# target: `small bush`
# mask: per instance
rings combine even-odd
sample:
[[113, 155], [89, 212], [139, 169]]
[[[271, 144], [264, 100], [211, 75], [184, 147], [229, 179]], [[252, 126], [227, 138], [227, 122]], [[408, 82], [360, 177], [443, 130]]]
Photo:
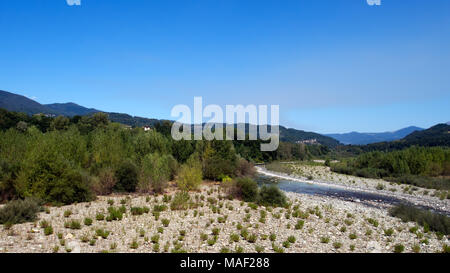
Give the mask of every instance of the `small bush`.
[[292, 244], [296, 242], [296, 240], [295, 236], [289, 236], [287, 240]]
[[181, 190], [185, 191], [194, 190], [198, 188], [202, 181], [202, 172], [201, 165], [199, 164], [193, 164], [192, 166], [188, 165], [183, 165], [179, 173], [177, 181], [177, 185]]
[[133, 249], [137, 249], [139, 246], [138, 242], [136, 241], [138, 240], [133, 240], [131, 244], [130, 243], [130, 248]]
[[156, 234], [151, 237], [151, 242], [155, 244], [159, 243], [160, 235], [158, 234]]
[[2, 208], [0, 210], [0, 224], [10, 223], [11, 224], [17, 224], [34, 221], [37, 217], [37, 213], [42, 209], [39, 203], [36, 199], [27, 198], [29, 199], [12, 201], [8, 203]]
[[253, 202], [257, 200], [258, 192], [258, 186], [256, 182], [253, 179], [249, 178], [237, 178], [235, 182], [236, 184], [237, 189], [238, 189], [235, 194], [240, 195], [234, 197], [241, 197], [244, 201], [249, 202]]
[[97, 179], [94, 179], [92, 185], [92, 190], [98, 195], [108, 195], [112, 193], [115, 185], [117, 181], [115, 172], [111, 169], [109, 168], [105, 168], [107, 169], [102, 169], [99, 173]]
[[256, 234], [252, 234], [248, 236], [247, 237], [247, 241], [250, 243], [255, 243], [257, 239], [257, 235]]
[[123, 218], [123, 214], [124, 212], [123, 207], [118, 208], [110, 207], [108, 209], [109, 214], [107, 218], [106, 219], [107, 221], [111, 221], [122, 220]]
[[84, 225], [89, 226], [91, 226], [93, 222], [94, 221], [90, 218], [85, 218], [84, 221]]
[[258, 203], [265, 206], [278, 206], [283, 207], [287, 204], [287, 200], [285, 195], [277, 186], [274, 185], [270, 186], [263, 186], [260, 190], [258, 199]]
[[164, 227], [168, 227], [168, 226], [170, 222], [170, 220], [168, 219], [162, 219], [161, 221]]
[[405, 247], [401, 244], [398, 244], [394, 246], [394, 252], [396, 253], [400, 253], [404, 252]]
[[174, 210], [185, 210], [189, 208], [190, 195], [186, 192], [182, 191], [176, 193], [171, 203], [171, 209]]
[[269, 237], [270, 241], [274, 242], [276, 239], [276, 234], [272, 233], [271, 233]]
[[376, 187], [377, 190], [384, 190], [385, 188], [385, 187], [382, 183], [378, 183]]
[[298, 230], [302, 229], [304, 225], [304, 221], [302, 220], [298, 220], [295, 226], [295, 229]]
[[130, 210], [131, 214], [134, 215], [143, 215], [144, 213], [144, 209], [140, 207], [132, 207]]
[[214, 236], [218, 236], [220, 232], [220, 229], [218, 228], [214, 228], [212, 229], [212, 233]]
[[384, 229], [384, 234], [389, 237], [393, 235], [394, 231], [392, 228], [390, 228], [385, 230]]
[[379, 224], [377, 220], [370, 218], [366, 220], [369, 222], [368, 223], [372, 224], [374, 227], [378, 227]]
[[73, 220], [69, 222], [70, 224], [70, 229], [76, 230], [81, 229], [81, 225], [79, 221], [75, 220]]
[[96, 216], [96, 220], [99, 221], [103, 221], [105, 218], [104, 214], [100, 213], [99, 212]]
[[264, 247], [263, 246], [255, 245], [255, 250], [257, 253], [261, 253], [264, 252]]
[[45, 227], [44, 230], [44, 234], [47, 236], [51, 235], [52, 233], [53, 235], [53, 229], [51, 225], [49, 225]]
[[230, 237], [230, 241], [233, 242], [239, 242], [240, 238], [241, 237], [237, 234], [231, 234]]
[[106, 230], [102, 229], [97, 229], [96, 232], [96, 236], [101, 237], [104, 239], [107, 239], [108, 235], [109, 237], [110, 232]]

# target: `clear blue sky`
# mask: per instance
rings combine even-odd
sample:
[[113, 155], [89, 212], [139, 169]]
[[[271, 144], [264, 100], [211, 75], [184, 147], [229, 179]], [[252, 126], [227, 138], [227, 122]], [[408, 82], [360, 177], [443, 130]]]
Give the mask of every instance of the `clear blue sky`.
[[280, 104], [281, 124], [291, 127], [323, 133], [355, 131], [389, 131], [412, 125], [429, 127], [437, 123], [450, 121], [450, 0], [382, 0], [382, 6], [368, 6], [365, 0], [224, 0], [220, 1], [210, 0], [82, 0], [82, 6], [68, 6], [65, 0], [0, 0], [0, 89], [32, 97], [41, 103], [72, 102], [106, 111], [122, 112], [151, 118], [170, 118], [170, 110], [177, 103], [193, 105], [193, 96], [203, 96], [205, 104]]

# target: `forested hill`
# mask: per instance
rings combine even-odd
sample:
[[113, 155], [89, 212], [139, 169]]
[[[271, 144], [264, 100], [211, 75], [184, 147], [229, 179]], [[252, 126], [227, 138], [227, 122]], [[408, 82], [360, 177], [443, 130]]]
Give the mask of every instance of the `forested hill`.
[[103, 112], [102, 111], [90, 108], [87, 108], [74, 103], [54, 103], [56, 104], [51, 104], [43, 105], [46, 107], [59, 114], [60, 115], [71, 117], [78, 115], [82, 116], [83, 115], [87, 115], [99, 112]]
[[321, 144], [331, 148], [340, 145], [339, 141], [333, 138], [316, 133], [312, 132], [308, 132], [300, 130], [290, 128], [286, 128], [282, 126], [280, 126], [280, 140], [286, 142], [293, 142], [312, 141], [316, 140], [317, 144]]
[[[69, 117], [89, 115], [94, 113], [101, 112], [107, 113], [111, 121], [134, 127], [150, 126], [154, 126], [164, 121], [162, 120], [133, 116], [122, 113], [110, 113], [95, 109], [83, 107], [74, 103], [60, 103], [43, 105], [24, 96], [19, 95], [4, 91], [0, 91], [0, 107], [10, 111], [21, 112], [31, 115], [38, 114], [45, 114], [55, 116], [61, 115]], [[298, 142], [306, 141], [307, 144], [321, 144], [331, 148], [339, 145], [339, 141], [327, 136], [325, 136], [312, 132], [307, 132], [300, 130], [288, 128], [280, 126], [280, 141], [295, 143]], [[248, 124], [246, 126], [248, 129]]]
[[24, 96], [19, 95], [12, 93], [0, 90], [0, 107], [10, 111], [21, 112], [31, 115], [40, 113], [47, 114], [57, 114], [57, 112], [35, 101]]
[[[43, 105], [35, 101], [24, 96], [0, 90], [0, 108], [10, 111], [25, 113], [29, 115], [42, 114], [53, 116], [65, 116], [70, 117], [88, 115], [104, 111], [91, 108], [87, 108], [74, 103], [59, 103]], [[152, 119], [131, 116], [127, 114], [117, 113], [110, 113], [104, 112], [108, 114], [111, 121], [116, 122], [135, 127], [152, 126], [160, 121]]]

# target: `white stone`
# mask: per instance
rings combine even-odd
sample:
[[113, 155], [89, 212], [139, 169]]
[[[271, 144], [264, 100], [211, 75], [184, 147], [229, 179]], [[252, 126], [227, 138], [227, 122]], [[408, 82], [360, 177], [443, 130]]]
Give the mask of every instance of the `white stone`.
[[67, 248], [68, 248], [72, 250], [71, 253], [81, 253], [81, 248], [79, 243], [75, 241], [72, 241], [67, 244]]

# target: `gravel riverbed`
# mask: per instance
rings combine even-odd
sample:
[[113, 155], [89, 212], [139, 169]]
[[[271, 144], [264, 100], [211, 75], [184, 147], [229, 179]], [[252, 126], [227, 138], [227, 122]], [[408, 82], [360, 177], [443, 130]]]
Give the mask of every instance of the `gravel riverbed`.
[[[449, 238], [431, 232], [425, 233], [422, 227], [417, 227], [415, 223], [406, 223], [389, 215], [386, 209], [369, 207], [359, 203], [349, 202], [328, 197], [291, 193], [285, 193], [292, 204], [289, 208], [277, 208], [255, 207], [248, 203], [223, 198], [220, 186], [206, 182], [198, 192], [189, 194], [198, 206], [187, 210], [171, 210], [169, 202], [164, 202], [163, 196], [123, 195], [100, 197], [95, 201], [60, 207], [49, 207], [47, 211], [39, 213], [39, 220], [33, 223], [18, 224], [9, 229], [0, 228], [0, 252], [52, 252], [75, 253], [121, 252], [126, 253], [176, 252], [184, 251], [196, 253], [227, 252], [243, 252], [247, 253], [262, 252], [311, 253], [362, 252], [392, 252], [402, 250], [406, 252], [440, 252], [445, 244], [449, 245]], [[107, 210], [111, 205], [117, 208], [123, 205], [126, 210], [122, 220], [110, 221], [96, 219], [96, 215], [100, 213], [107, 215]], [[149, 211], [139, 215], [132, 215], [131, 207], [146, 207]], [[54, 232], [46, 235], [40, 225], [44, 219], [52, 228]], [[167, 209], [159, 213], [159, 218], [153, 215], [154, 206], [167, 205]], [[81, 226], [72, 228], [67, 224], [73, 220], [78, 221]], [[84, 224], [84, 218], [91, 218], [94, 222], [90, 225]], [[104, 236], [97, 234], [98, 229], [105, 232]]]

